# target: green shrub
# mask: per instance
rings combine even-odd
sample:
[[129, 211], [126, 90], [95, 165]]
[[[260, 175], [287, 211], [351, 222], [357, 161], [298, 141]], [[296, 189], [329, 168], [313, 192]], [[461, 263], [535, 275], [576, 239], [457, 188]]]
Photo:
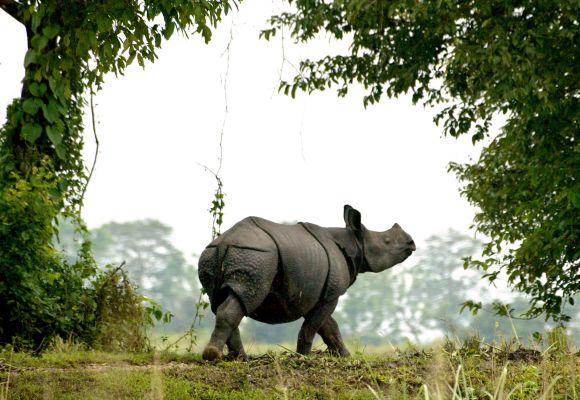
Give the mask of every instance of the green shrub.
[[38, 167], [34, 167], [26, 179], [14, 174], [10, 176], [10, 181], [0, 182], [0, 305], [0, 344], [13, 344], [18, 348], [43, 349], [55, 336], [75, 340], [92, 347], [137, 351], [147, 348], [146, 327], [152, 324], [154, 318], [161, 319], [163, 315], [158, 306], [139, 294], [120, 268], [99, 270], [91, 254], [90, 242], [85, 241], [82, 245], [77, 259], [73, 264], [50, 244], [56, 232], [54, 221], [62, 208], [57, 181], [47, 161]]

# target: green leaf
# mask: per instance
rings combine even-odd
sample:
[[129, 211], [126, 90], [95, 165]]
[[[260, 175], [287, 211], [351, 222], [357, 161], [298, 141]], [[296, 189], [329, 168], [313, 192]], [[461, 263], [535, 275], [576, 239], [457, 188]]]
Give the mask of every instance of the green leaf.
[[37, 57], [37, 53], [35, 50], [31, 49], [29, 49], [26, 54], [24, 60], [24, 66], [27, 67], [32, 64], [35, 63], [36, 63]]
[[61, 130], [56, 126], [47, 125], [46, 128], [47, 135], [54, 146], [58, 146], [62, 141], [62, 130]]
[[43, 35], [47, 37], [48, 39], [52, 39], [57, 36], [60, 30], [58, 26], [56, 25], [52, 25], [45, 27], [43, 30]]
[[32, 16], [32, 22], [31, 27], [33, 31], [36, 31], [37, 29], [40, 25], [42, 21], [44, 14], [44, 8], [40, 7], [39, 8], [36, 13], [35, 12]]
[[48, 40], [49, 40], [46, 36], [40, 35], [36, 35], [32, 38], [31, 42], [32, 46], [38, 50], [43, 50], [46, 46], [48, 44]]
[[163, 316], [163, 323], [166, 324], [170, 323], [174, 315], [170, 312], [165, 312]]
[[22, 103], [22, 107], [25, 112], [31, 115], [36, 115], [38, 111], [43, 104], [41, 100], [36, 98], [29, 98], [31, 99], [27, 99]]
[[171, 21], [167, 21], [164, 29], [163, 34], [166, 39], [169, 39], [173, 33], [175, 28], [175, 24]]
[[580, 192], [572, 189], [568, 191], [568, 197], [573, 206], [577, 208], [580, 208]]
[[45, 117], [49, 122], [54, 123], [58, 120], [60, 119], [60, 113], [58, 107], [58, 105], [56, 101], [52, 99], [50, 99], [48, 105], [44, 105], [42, 106], [43, 110], [43, 113]]
[[45, 94], [46, 90], [46, 85], [41, 83], [42, 84], [40, 84], [36, 82], [32, 82], [29, 86], [28, 88], [31, 94], [36, 97], [41, 97]]
[[66, 159], [66, 153], [67, 155], [66, 149], [61, 143], [55, 147], [56, 152], [58, 157], [62, 160]]
[[[472, 137], [472, 143], [474, 144], [476, 143], [484, 138], [484, 134], [481, 132], [476, 132]], [[455, 134], [452, 134], [452, 136], [455, 136]]]
[[57, 272], [50, 272], [46, 274], [46, 280], [49, 285], [53, 285], [55, 281], [59, 279], [61, 277], [61, 273]]
[[135, 50], [131, 49], [129, 52], [129, 56], [127, 60], [126, 64], [129, 65], [134, 61], [135, 57], [137, 54]]
[[297, 87], [298, 89], [298, 85], [296, 84], [294, 84], [291, 91], [291, 97], [294, 98], [295, 98]]
[[22, 128], [22, 135], [27, 142], [33, 143], [39, 138], [42, 132], [42, 128], [39, 124], [35, 123], [30, 123], [30, 122], [25, 124]]

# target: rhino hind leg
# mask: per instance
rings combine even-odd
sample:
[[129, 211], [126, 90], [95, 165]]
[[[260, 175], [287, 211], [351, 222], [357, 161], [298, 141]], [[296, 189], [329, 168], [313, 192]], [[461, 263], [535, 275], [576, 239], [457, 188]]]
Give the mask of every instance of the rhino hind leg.
[[332, 316], [329, 316], [322, 325], [318, 331], [318, 333], [322, 338], [328, 349], [328, 352], [332, 354], [337, 356], [346, 357], [350, 356], [350, 354], [344, 343], [337, 323]]
[[313, 339], [315, 335], [334, 311], [338, 302], [338, 298], [328, 302], [320, 303], [305, 315], [305, 319], [298, 336], [297, 347], [297, 352], [304, 355], [308, 355], [311, 351]]
[[228, 349], [228, 353], [227, 358], [232, 359], [246, 359], [247, 357], [241, 338], [239, 328], [235, 328], [232, 332], [229, 338], [227, 339], [226, 344]]
[[[217, 307], [215, 327], [209, 342], [205, 348], [202, 355], [205, 360], [212, 361], [223, 357], [223, 350], [224, 346], [233, 333], [237, 330], [240, 323], [244, 315], [243, 307], [237, 297], [231, 292], [224, 301]], [[242, 344], [240, 339], [239, 344]], [[239, 338], [239, 330], [238, 335]]]

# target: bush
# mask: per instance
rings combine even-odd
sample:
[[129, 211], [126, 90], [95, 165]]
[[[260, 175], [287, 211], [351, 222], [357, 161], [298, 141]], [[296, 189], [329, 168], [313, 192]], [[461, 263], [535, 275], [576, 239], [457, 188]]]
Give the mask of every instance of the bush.
[[54, 221], [63, 207], [59, 198], [58, 181], [46, 162], [32, 169], [31, 175], [25, 178], [13, 174], [8, 181], [0, 182], [0, 305], [0, 344], [12, 344], [17, 348], [40, 350], [57, 336], [81, 342], [93, 347], [122, 349], [136, 351], [145, 349], [147, 345], [145, 328], [153, 323], [152, 312], [160, 319], [164, 315], [154, 306], [145, 307], [144, 303], [147, 299], [139, 295], [120, 268], [104, 270], [98, 269], [91, 253], [90, 242], [86, 241], [82, 244], [78, 259], [74, 262], [67, 261], [62, 253], [58, 251], [50, 244], [56, 232]]
[[100, 273], [94, 284], [95, 315], [96, 319], [91, 337], [84, 340], [92, 347], [112, 351], [124, 350], [133, 351], [140, 351], [149, 349], [146, 327], [154, 323], [152, 316], [152, 308], [143, 306], [147, 302], [153, 302], [140, 294], [128, 278], [126, 273], [120, 268], [115, 268]]

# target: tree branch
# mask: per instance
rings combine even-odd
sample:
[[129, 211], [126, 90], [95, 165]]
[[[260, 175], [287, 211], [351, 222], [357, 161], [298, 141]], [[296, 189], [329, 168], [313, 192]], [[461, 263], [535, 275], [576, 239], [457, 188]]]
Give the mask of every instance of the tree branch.
[[13, 0], [0, 0], [0, 9], [4, 10], [5, 12], [11, 16], [16, 20], [21, 23], [23, 23], [21, 13], [21, 6], [23, 5]]

